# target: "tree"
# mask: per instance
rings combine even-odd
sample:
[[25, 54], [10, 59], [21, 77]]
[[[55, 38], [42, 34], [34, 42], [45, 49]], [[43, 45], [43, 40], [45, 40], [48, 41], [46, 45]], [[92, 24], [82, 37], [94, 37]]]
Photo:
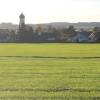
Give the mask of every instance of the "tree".
[[33, 40], [33, 31], [32, 27], [22, 27], [20, 28], [19, 29], [19, 35], [18, 33], [19, 42], [32, 42]]
[[33, 34], [34, 32], [32, 27], [29, 27], [29, 29], [27, 33], [27, 40], [28, 42], [32, 42], [33, 40]]
[[11, 42], [15, 42], [16, 40], [16, 35], [14, 30], [12, 30], [10, 36], [10, 40]]
[[60, 34], [61, 33], [65, 33], [64, 34], [68, 33], [67, 28], [63, 28], [59, 29]]
[[94, 27], [93, 32], [97, 37], [97, 42], [100, 42], [100, 27]]
[[25, 27], [20, 27], [19, 30], [18, 34], [19, 42], [26, 42], [27, 36], [27, 31]]
[[42, 32], [42, 26], [40, 25], [38, 25], [36, 29], [36, 33]]
[[75, 34], [76, 32], [74, 26], [69, 26], [67, 30], [68, 33], [71, 34]]

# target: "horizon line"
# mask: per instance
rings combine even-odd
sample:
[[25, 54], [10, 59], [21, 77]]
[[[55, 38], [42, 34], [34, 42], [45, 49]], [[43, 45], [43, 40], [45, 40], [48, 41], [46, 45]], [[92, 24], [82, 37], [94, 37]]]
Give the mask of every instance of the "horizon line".
[[[27, 24], [45, 24], [58, 23], [73, 23], [71, 24], [80, 23], [100, 23], [100, 21], [85, 21], [73, 22], [61, 21], [56, 21], [58, 22], [54, 21], [55, 22], [51, 21], [53, 22], [47, 22], [41, 23], [43, 22], [39, 23], [24, 23]], [[18, 25], [20, 23], [7, 22], [0, 22], [0, 24], [17, 24]]]

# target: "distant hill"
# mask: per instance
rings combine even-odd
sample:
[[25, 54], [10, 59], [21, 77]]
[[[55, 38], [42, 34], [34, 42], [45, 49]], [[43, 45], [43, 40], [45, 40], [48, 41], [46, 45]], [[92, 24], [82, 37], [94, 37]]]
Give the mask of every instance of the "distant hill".
[[84, 29], [91, 29], [97, 26], [98, 27], [100, 27], [100, 22], [85, 22], [73, 23], [61, 22], [57, 22], [55, 23], [51, 23], [49, 24], [55, 27], [60, 27], [58, 28], [63, 27], [70, 27], [68, 26], [72, 25], [77, 29], [83, 28]]
[[17, 24], [7, 23], [1, 23], [0, 25], [0, 29], [11, 29], [15, 30], [18, 29], [18, 25]]
[[[100, 22], [83, 22], [75, 23], [61, 22], [54, 22], [52, 23], [37, 24], [27, 24], [33, 27], [34, 28], [35, 28], [39, 25], [43, 26], [44, 27], [48, 27], [46, 26], [50, 25], [56, 28], [68, 27], [68, 26], [72, 25], [77, 29], [83, 28], [84, 29], [91, 29], [97, 26], [98, 27], [100, 27]], [[1, 23], [0, 25], [0, 29], [11, 29], [15, 30], [18, 29], [18, 24], [6, 23]]]

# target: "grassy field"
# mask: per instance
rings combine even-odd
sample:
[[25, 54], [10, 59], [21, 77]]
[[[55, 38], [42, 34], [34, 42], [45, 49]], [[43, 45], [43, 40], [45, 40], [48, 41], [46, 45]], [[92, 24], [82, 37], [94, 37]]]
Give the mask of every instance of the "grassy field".
[[0, 100], [100, 100], [100, 44], [0, 44]]

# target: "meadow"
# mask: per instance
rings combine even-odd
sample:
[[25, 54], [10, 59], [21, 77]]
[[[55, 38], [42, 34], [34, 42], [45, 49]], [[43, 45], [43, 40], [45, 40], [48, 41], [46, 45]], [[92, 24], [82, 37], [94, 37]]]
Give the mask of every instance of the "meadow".
[[100, 100], [100, 44], [71, 44], [61, 43], [63, 44], [57, 43], [52, 44], [48, 43], [41, 44], [43, 43], [37, 44], [17, 44], [11, 43], [13, 44], [8, 44], [4, 43], [6, 44], [0, 44], [0, 100]]

